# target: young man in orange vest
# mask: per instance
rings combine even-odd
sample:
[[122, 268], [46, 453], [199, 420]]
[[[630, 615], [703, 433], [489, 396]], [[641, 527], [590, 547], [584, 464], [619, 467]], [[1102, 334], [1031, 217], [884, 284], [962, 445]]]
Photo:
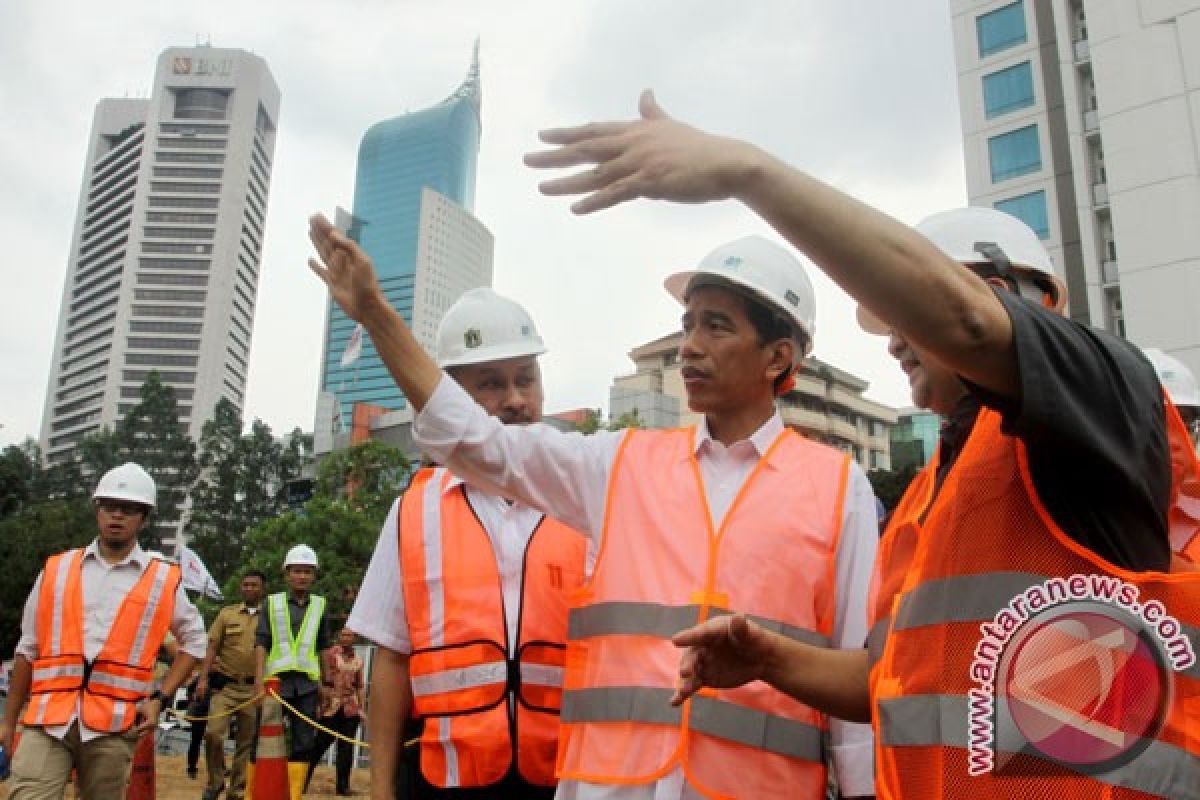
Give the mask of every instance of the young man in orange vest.
[[[20, 709], [29, 701], [22, 720], [25, 730], [12, 765], [13, 779], [7, 797], [18, 800], [61, 798], [73, 770], [77, 771], [81, 800], [106, 800], [124, 796], [135, 746], [141, 735], [153, 735], [162, 706], [191, 673], [205, 649], [204, 622], [183, 591], [179, 567], [141, 549], [136, 539], [155, 506], [156, 492], [152, 478], [137, 464], [127, 463], [104, 474], [94, 494], [99, 535], [89, 546], [51, 556], [34, 584], [25, 607], [10, 693], [0, 728], [0, 745], [9, 751]], [[180, 648], [160, 687], [153, 684], [154, 663], [169, 630]]]
[[642, 196], [691, 203], [735, 197], [762, 216], [859, 302], [865, 327], [891, 335], [889, 348], [909, 377], [915, 401], [948, 416], [937, 458], [911, 485], [883, 536], [870, 651], [837, 652], [780, 637], [743, 617], [707, 622], [675, 639], [685, 650], [676, 703], [702, 691], [761, 679], [832, 714], [873, 721], [877, 730], [877, 794], [887, 798], [1193, 797], [1200, 783], [1200, 738], [1196, 737], [1200, 681], [1195, 652], [1200, 628], [1200, 576], [1175, 556], [1167, 533], [1173, 486], [1196, 468], [1171, 455], [1188, 437], [1145, 359], [1125, 341], [1061, 317], [1066, 295], [1036, 234], [1020, 221], [992, 209], [964, 209], [931, 216], [915, 231], [790, 167], [749, 144], [706, 134], [666, 117], [648, 91], [641, 99], [641, 119], [542, 133], [558, 149], [526, 157], [533, 167], [596, 165], [588, 171], [542, 184], [546, 194], [588, 194], [572, 207], [582, 214]]
[[718, 247], [695, 268], [668, 277], [665, 287], [684, 307], [680, 360], [690, 408], [705, 415], [699, 428], [566, 434], [545, 426], [506, 426], [488, 416], [426, 356], [378, 288], [369, 259], [322, 217], [313, 218], [310, 235], [325, 266], [310, 262], [347, 314], [363, 323], [396, 381], [418, 411], [414, 436], [423, 449], [469, 482], [544, 510], [588, 535], [598, 556], [591, 579], [573, 601], [563, 696], [558, 797], [566, 800], [725, 797], [823, 798], [827, 786], [826, 759], [831, 754], [845, 795], [871, 795], [870, 730], [838, 721], [831, 729], [826, 716], [762, 684], [703, 696], [681, 711], [670, 707], [678, 659], [670, 636], [700, 620], [741, 610], [795, 640], [859, 649], [866, 636], [865, 597], [877, 541], [873, 496], [862, 471], [847, 455], [786, 430], [775, 405], [812, 342], [816, 301], [802, 265], [782, 247], [755, 236]]
[[[480, 489], [442, 467], [420, 471], [387, 517], [347, 626], [379, 645], [373, 668], [368, 723], [372, 741], [371, 773], [374, 796], [393, 798], [405, 722], [410, 716], [424, 720], [415, 798], [552, 798], [569, 598], [582, 585], [587, 567], [587, 542], [579, 533], [526, 505]], [[526, 426], [542, 420], [543, 393], [538, 357], [547, 351], [530, 316], [520, 305], [484, 287], [467, 291], [445, 314], [437, 333], [437, 363], [492, 417], [507, 426]]]

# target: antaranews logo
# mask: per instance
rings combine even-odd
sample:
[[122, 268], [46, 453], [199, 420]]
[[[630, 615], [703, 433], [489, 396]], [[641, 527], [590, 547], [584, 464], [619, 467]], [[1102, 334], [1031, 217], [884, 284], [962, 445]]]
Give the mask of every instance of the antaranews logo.
[[1002, 771], [1017, 754], [1032, 754], [1081, 772], [1097, 774], [1130, 762], [1150, 744], [1161, 727], [1171, 703], [1172, 672], [1187, 670], [1196, 663], [1196, 655], [1183, 627], [1158, 600], [1142, 601], [1138, 587], [1112, 576], [1076, 574], [1066, 578], [1053, 578], [1024, 590], [979, 628], [982, 635], [975, 649], [969, 675], [975, 686], [968, 691], [968, 773], [973, 776]]

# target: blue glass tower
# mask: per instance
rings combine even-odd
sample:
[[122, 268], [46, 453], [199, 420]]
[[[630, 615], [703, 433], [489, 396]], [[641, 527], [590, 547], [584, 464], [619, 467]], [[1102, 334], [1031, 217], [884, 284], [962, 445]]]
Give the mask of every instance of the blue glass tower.
[[[352, 223], [348, 232], [373, 260], [384, 294], [410, 325], [413, 317], [414, 289], [422, 188], [431, 188], [467, 210], [473, 211], [477, 161], [481, 130], [481, 90], [477, 43], [468, 76], [455, 92], [435, 106], [380, 122], [369, 128], [361, 141], [358, 154]], [[407, 403], [385, 368], [368, 337], [364, 337], [362, 354], [356, 362], [344, 368], [339, 364], [355, 325], [332, 301], [328, 307], [321, 382], [321, 389], [337, 395], [343, 419], [348, 419], [353, 402], [365, 402], [391, 409], [402, 409]]]

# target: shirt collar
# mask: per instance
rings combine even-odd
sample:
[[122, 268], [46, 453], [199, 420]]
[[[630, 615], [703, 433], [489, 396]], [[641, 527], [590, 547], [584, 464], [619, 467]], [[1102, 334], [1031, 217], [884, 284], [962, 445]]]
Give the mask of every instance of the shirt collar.
[[261, 607], [261, 605], [257, 607], [249, 607], [245, 602], [241, 602], [238, 606], [238, 613], [245, 613], [253, 615], [258, 613], [258, 612]]
[[[468, 483], [454, 473], [450, 473], [450, 475], [443, 490], [443, 497], [460, 486], [464, 486], [471, 491], [477, 491], [491, 496], [500, 497], [499, 495], [493, 495], [477, 488]], [[510, 501], [513, 508], [519, 508], [525, 506], [520, 501]]]
[[[749, 441], [759, 458], [763, 457], [778, 437], [784, 431], [784, 427], [781, 416], [777, 410], [748, 439], [743, 441]], [[707, 418], [703, 416], [696, 428], [694, 454], [698, 456], [713, 445], [714, 440], [707, 426]]]
[[[150, 557], [148, 553], [142, 549], [139, 543], [135, 542], [134, 548], [128, 553], [126, 557], [112, 566], [118, 566], [130, 563], [136, 564], [140, 568], [144, 570], [148, 564]], [[94, 539], [85, 549], [82, 558], [92, 557], [103, 563], [106, 563], [99, 553], [98, 544], [98, 539]]]

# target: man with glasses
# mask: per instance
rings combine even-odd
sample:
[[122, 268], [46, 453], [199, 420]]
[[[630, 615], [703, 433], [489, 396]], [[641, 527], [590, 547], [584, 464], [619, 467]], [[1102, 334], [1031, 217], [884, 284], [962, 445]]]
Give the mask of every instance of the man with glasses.
[[[12, 687], [0, 731], [0, 745], [10, 752], [19, 712], [29, 699], [22, 721], [26, 729], [12, 766], [11, 800], [61, 798], [73, 768], [77, 773], [81, 800], [122, 797], [128, 781], [134, 748], [139, 738], [155, 729], [165, 696], [171, 698], [206, 652], [204, 622], [184, 592], [179, 566], [141, 548], [136, 537], [145, 528], [156, 503], [156, 484], [140, 465], [128, 462], [105, 473], [94, 493], [99, 535], [90, 545], [51, 556], [34, 584], [26, 603], [14, 663]], [[153, 682], [154, 662], [169, 631], [180, 647], [160, 687]]]

